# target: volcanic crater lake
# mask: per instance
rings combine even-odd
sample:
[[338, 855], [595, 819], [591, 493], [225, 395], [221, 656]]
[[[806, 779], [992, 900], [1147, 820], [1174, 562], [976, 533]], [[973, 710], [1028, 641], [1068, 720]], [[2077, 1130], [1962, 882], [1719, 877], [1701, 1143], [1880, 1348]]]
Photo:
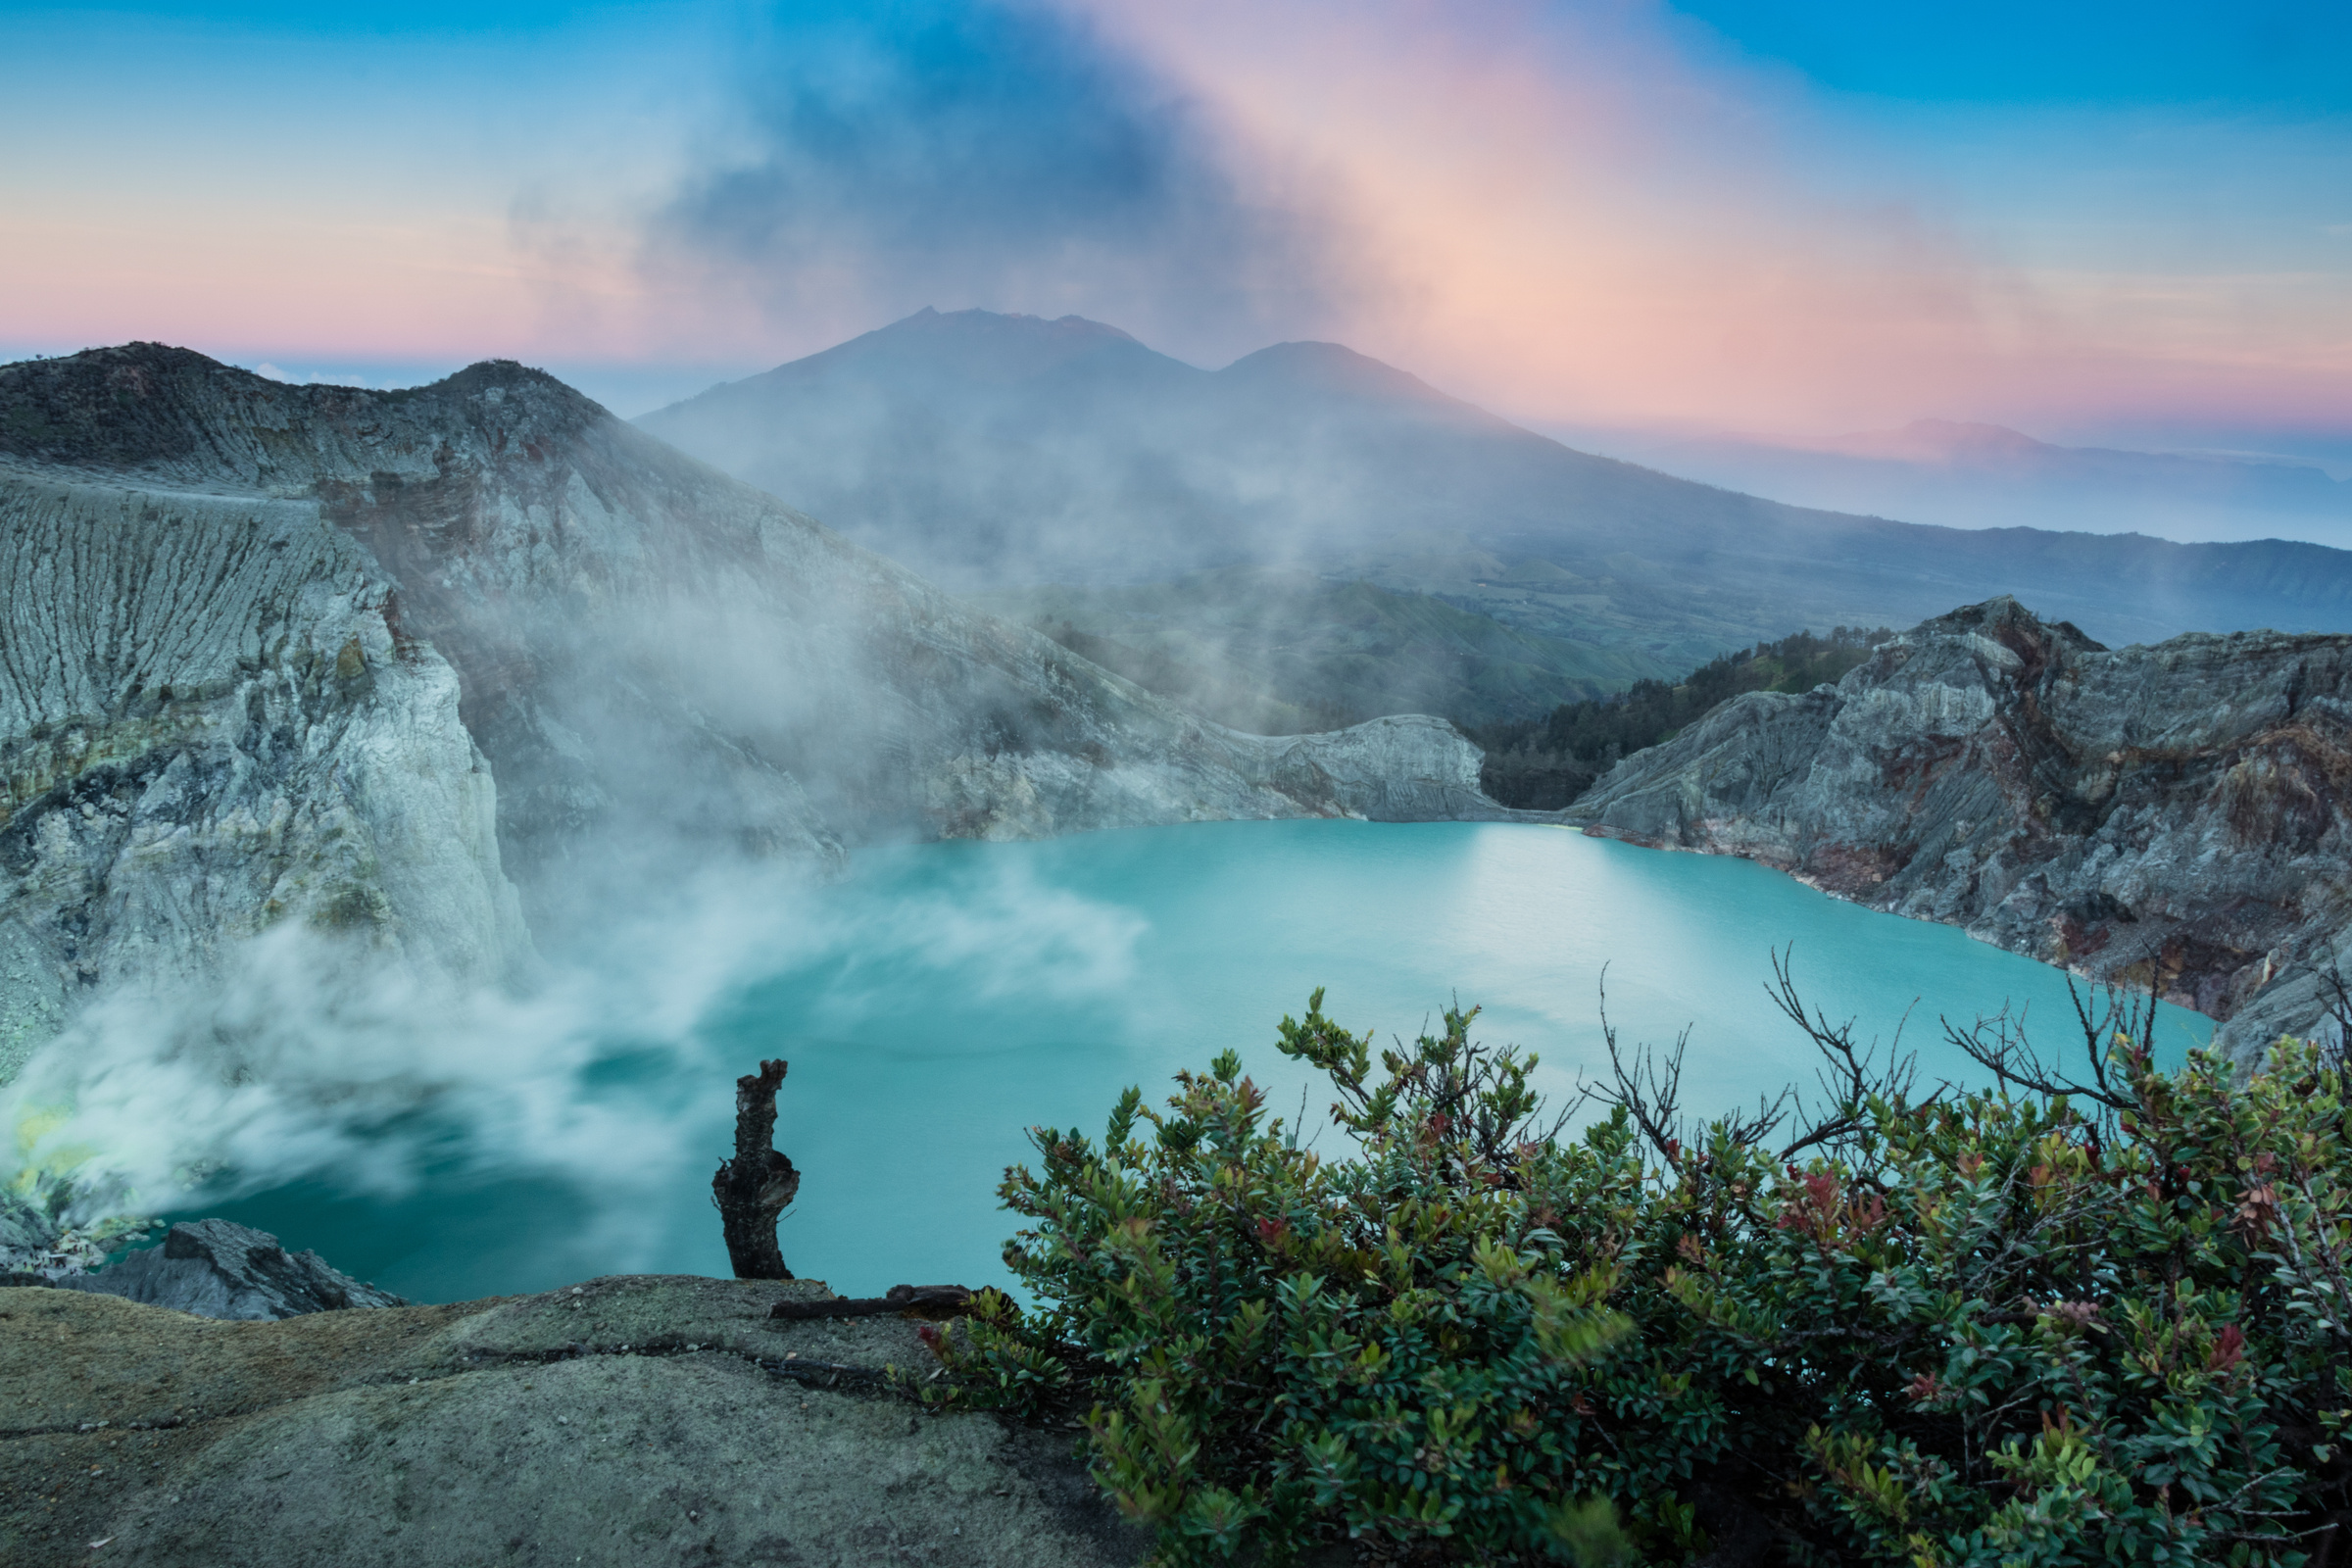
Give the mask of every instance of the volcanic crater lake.
[[[1275, 1024], [1319, 987], [1342, 1025], [1412, 1039], [1453, 999], [1485, 1007], [1474, 1033], [1540, 1054], [1539, 1085], [1556, 1097], [1604, 1071], [1599, 988], [1622, 1041], [1668, 1045], [1687, 1028], [1686, 1107], [1720, 1112], [1814, 1074], [1814, 1048], [1765, 999], [1772, 952], [1790, 947], [1803, 996], [1865, 1039], [1902, 1033], [1927, 1082], [1984, 1076], [1941, 1037], [1939, 1022], [2023, 1007], [2045, 1047], [2068, 1041], [2076, 1027], [2063, 974], [1940, 926], [1862, 910], [1743, 860], [1647, 851], [1536, 824], [1219, 823], [1107, 832], [1027, 844], [946, 843], [864, 851], [839, 882], [794, 889], [772, 929], [754, 920], [740, 952], [659, 1027], [617, 1030], [564, 1069], [564, 1082], [488, 1089], [559, 1107], [536, 1116], [405, 1119], [380, 1134], [401, 1155], [192, 1195], [181, 1214], [220, 1213], [269, 1230], [392, 1291], [428, 1301], [534, 1290], [608, 1272], [728, 1273], [708, 1181], [731, 1146], [732, 1079], [766, 1055], [790, 1060], [775, 1140], [805, 1174], [781, 1240], [793, 1270], [860, 1296], [900, 1283], [1006, 1284], [1000, 1247], [1017, 1224], [994, 1196], [1004, 1166], [1028, 1157], [1025, 1128], [1079, 1125], [1095, 1137], [1125, 1085], [1163, 1099], [1171, 1074], [1234, 1048], [1280, 1113], [1304, 1116], [1321, 1149], [1344, 1149], [1323, 1093], [1274, 1048]], [[2157, 1048], [2170, 1060], [2210, 1038], [2211, 1020], [2166, 1007]]]

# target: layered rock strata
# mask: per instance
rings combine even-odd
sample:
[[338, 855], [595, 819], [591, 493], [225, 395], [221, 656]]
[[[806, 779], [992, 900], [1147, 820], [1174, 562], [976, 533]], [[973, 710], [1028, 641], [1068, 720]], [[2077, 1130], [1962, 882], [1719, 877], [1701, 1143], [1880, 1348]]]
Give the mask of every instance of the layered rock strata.
[[0, 760], [6, 763], [0, 812], [0, 1077], [91, 995], [216, 973], [226, 952], [270, 925], [297, 918], [468, 982], [508, 972], [529, 954], [524, 925], [598, 906], [578, 895], [583, 875], [665, 876], [711, 856], [782, 854], [837, 861], [847, 844], [887, 835], [1030, 837], [1107, 826], [1311, 814], [1422, 817], [1489, 814], [1473, 747], [1437, 719], [1386, 719], [1340, 735], [1266, 740], [1204, 723], [1033, 632], [980, 613], [765, 495], [677, 453], [542, 373], [499, 362], [407, 393], [284, 386], [178, 349], [134, 345], [0, 368]]
[[89, 997], [124, 987], [162, 988], [216, 972], [229, 950], [286, 918], [301, 918], [461, 982], [499, 977], [528, 950], [515, 892], [501, 872], [491, 770], [462, 722], [460, 677], [433, 649], [400, 633], [395, 589], [361, 543], [319, 522], [316, 505], [262, 496], [178, 493], [0, 467], [0, 1079]]
[[1668, 742], [1626, 759], [1563, 814], [1595, 835], [1754, 858], [1874, 908], [1964, 926], [1974, 936], [2103, 981], [2146, 988], [2223, 1021], [2222, 1046], [2247, 1060], [2279, 1035], [2325, 1027], [2324, 979], [2334, 963], [2351, 970], [2352, 637], [2260, 633], [2186, 637], [2112, 651], [2003, 597], [1925, 623], [1891, 642], [1837, 684], [1799, 695], [1752, 693], [1723, 705]]

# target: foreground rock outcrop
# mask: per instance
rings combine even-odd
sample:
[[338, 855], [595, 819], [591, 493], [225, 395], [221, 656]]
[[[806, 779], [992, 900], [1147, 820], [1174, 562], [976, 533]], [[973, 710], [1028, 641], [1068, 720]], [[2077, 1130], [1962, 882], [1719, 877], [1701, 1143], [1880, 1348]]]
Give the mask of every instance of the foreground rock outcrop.
[[407, 1300], [341, 1273], [312, 1250], [289, 1254], [274, 1236], [225, 1220], [217, 1218], [172, 1224], [160, 1245], [131, 1251], [121, 1260], [91, 1273], [62, 1275], [54, 1281], [56, 1287], [117, 1297], [208, 1318], [252, 1321], [276, 1320], [320, 1311], [406, 1306]]
[[0, 368], [0, 1080], [91, 997], [207, 977], [254, 934], [296, 920], [466, 983], [511, 974], [531, 956], [527, 927], [584, 909], [582, 868], [617, 868], [621, 887], [717, 855], [782, 855], [836, 861], [852, 843], [882, 836], [1031, 837], [1109, 826], [1313, 814], [1431, 817], [1488, 814], [1474, 747], [1437, 719], [1385, 720], [1342, 735], [1262, 739], [1202, 722], [1030, 630], [985, 615], [778, 502], [642, 434], [546, 374], [496, 362], [409, 392], [285, 386], [182, 350], [140, 344]]
[[2322, 1026], [2329, 966], [2352, 963], [2352, 636], [2257, 633], [2184, 636], [2154, 646], [2110, 650], [2003, 597], [1928, 622], [1886, 645], [1838, 683], [1799, 695], [1752, 693], [1723, 705], [1668, 742], [1626, 759], [1563, 814], [1591, 832], [1647, 845], [1739, 855], [1789, 871], [1833, 893], [1883, 910], [1963, 926], [1974, 936], [2102, 980], [2146, 988], [2224, 1021], [2219, 1041], [2244, 1060], [2279, 1035]]
[[688, 1563], [858, 1565], [892, 1562], [1087, 1568], [1138, 1561], [1146, 1541], [1109, 1511], [1071, 1455], [1070, 1435], [1016, 1431], [976, 1413], [933, 1417], [886, 1390], [891, 1368], [927, 1376], [937, 1364], [904, 1317], [780, 1322], [764, 1315], [775, 1299], [828, 1296], [817, 1283], [619, 1276], [535, 1297], [368, 1311], [330, 1311], [270, 1323], [218, 1322], [70, 1290], [0, 1290], [0, 1560], [26, 1568], [96, 1562], [253, 1568], [580, 1564], [640, 1568]]

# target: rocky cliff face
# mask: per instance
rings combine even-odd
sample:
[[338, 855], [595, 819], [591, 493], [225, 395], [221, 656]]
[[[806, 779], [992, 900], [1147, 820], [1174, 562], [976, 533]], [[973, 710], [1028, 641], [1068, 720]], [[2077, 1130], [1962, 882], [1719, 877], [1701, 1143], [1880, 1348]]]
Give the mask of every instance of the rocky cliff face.
[[215, 971], [228, 948], [295, 917], [464, 982], [497, 977], [528, 950], [514, 889], [500, 873], [491, 773], [461, 722], [458, 676], [431, 648], [399, 636], [392, 586], [354, 540], [318, 522], [316, 508], [263, 497], [171, 493], [0, 467], [0, 1079], [87, 998], [117, 987], [161, 986]]
[[495, 363], [408, 393], [283, 386], [177, 349], [137, 345], [0, 368], [1, 754], [8, 763], [0, 854], [0, 1052], [46, 1037], [79, 997], [120, 982], [205, 973], [224, 947], [292, 915], [346, 930], [466, 979], [498, 974], [527, 949], [514, 884], [534, 920], [558, 915], [567, 867], [619, 858], [668, 868], [699, 855], [776, 852], [837, 859], [846, 842], [891, 834], [1015, 837], [1187, 819], [1335, 814], [1422, 817], [1484, 813], [1475, 749], [1437, 720], [1384, 720], [1342, 735], [1265, 740], [1203, 723], [1032, 632], [980, 613], [766, 496], [671, 450], [542, 373]]
[[2224, 1021], [2221, 1043], [2242, 1058], [2322, 1021], [2321, 979], [2351, 938], [2352, 636], [2194, 635], [2113, 652], [2004, 598], [1929, 621], [1886, 646], [1840, 682], [1803, 695], [1750, 694], [1724, 705], [1669, 742], [1627, 759], [1564, 814], [1596, 835], [1760, 859], [1874, 908], [1960, 925], [1982, 939], [2105, 980], [2145, 987]]

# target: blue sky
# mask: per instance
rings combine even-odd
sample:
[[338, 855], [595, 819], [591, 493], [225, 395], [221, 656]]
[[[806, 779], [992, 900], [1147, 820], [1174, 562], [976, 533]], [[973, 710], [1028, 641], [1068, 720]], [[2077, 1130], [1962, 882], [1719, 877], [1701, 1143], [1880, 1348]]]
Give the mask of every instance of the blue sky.
[[1924, 104], [2133, 107], [2195, 106], [2267, 115], [2341, 114], [2352, 108], [2352, 8], [2328, 4], [2251, 0], [2224, 5], [2173, 0], [1988, 0], [1967, 5], [1864, 3], [1860, 0], [1690, 0], [1675, 9], [1746, 53], [1788, 65], [1827, 90]]
[[495, 354], [550, 365], [628, 412], [837, 340], [926, 305], [1090, 314], [1204, 365], [1288, 336], [1337, 337], [1525, 417], [1804, 433], [1936, 416], [2011, 422], [2051, 439], [2352, 452], [2352, 7], [2334, 5], [1602, 3], [1047, 0], [874, 5], [150, 4], [0, 11], [0, 353], [55, 352], [132, 337], [162, 338], [286, 372], [403, 380]]

